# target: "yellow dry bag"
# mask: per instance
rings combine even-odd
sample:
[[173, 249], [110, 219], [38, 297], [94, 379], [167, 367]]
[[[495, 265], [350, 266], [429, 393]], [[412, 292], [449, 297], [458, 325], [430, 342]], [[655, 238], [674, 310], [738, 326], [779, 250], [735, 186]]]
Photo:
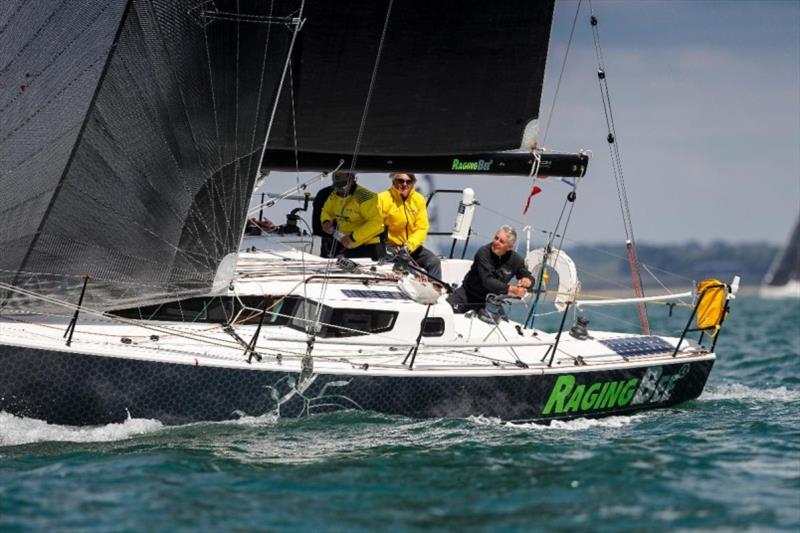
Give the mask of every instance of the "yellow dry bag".
[[700, 296], [700, 300], [697, 307], [696, 321], [698, 329], [717, 329], [724, 317], [725, 302], [727, 295], [727, 285], [715, 279], [707, 279], [700, 282], [697, 287], [697, 291]]

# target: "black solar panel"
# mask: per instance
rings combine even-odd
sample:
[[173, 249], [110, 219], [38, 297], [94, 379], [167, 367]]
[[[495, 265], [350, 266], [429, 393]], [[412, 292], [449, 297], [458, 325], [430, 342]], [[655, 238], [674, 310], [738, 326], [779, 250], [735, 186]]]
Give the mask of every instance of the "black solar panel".
[[399, 300], [406, 300], [410, 298], [398, 291], [356, 289], [343, 289], [342, 292], [345, 296], [356, 298], [378, 299]]
[[653, 336], [646, 336], [644, 337], [634, 337], [610, 339], [599, 341], [604, 345], [615, 351], [617, 353], [624, 356], [631, 356], [644, 355], [667, 352], [673, 350], [672, 346], [659, 337]]

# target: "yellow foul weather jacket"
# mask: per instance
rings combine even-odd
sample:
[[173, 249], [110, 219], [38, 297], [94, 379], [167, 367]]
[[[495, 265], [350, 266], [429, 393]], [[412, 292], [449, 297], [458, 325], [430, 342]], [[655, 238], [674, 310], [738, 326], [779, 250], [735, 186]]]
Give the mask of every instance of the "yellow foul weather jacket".
[[429, 224], [425, 198], [416, 191], [412, 191], [408, 198], [404, 201], [398, 190], [392, 187], [378, 194], [378, 207], [384, 223], [388, 229], [387, 245], [400, 246], [407, 245], [412, 252], [419, 248], [428, 236]]
[[323, 206], [321, 216], [321, 222], [336, 221], [338, 230], [347, 235], [351, 235], [356, 247], [366, 244], [374, 244], [380, 242], [379, 236], [383, 230], [383, 223], [377, 208], [377, 194], [357, 184], [354, 192], [344, 198], [334, 192], [328, 198]]

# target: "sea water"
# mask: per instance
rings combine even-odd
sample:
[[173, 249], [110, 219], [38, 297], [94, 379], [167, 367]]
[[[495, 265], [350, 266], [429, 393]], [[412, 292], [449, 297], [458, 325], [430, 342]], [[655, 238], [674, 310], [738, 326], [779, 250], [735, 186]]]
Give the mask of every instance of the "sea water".
[[[740, 296], [718, 342], [718, 360], [704, 393], [697, 401], [632, 416], [539, 425], [506, 423], [486, 418], [420, 420], [358, 412], [343, 412], [293, 420], [265, 416], [228, 422], [166, 427], [153, 420], [132, 419], [123, 423], [91, 428], [56, 426], [0, 413], [0, 531], [49, 530], [113, 531], [238, 530], [372, 531], [377, 530], [507, 530], [630, 531], [717, 530], [800, 531], [800, 301], [765, 301]], [[636, 311], [615, 309], [593, 314], [591, 326], [635, 328]], [[680, 331], [685, 318], [667, 319], [666, 309], [650, 306], [654, 324], [662, 333]]]

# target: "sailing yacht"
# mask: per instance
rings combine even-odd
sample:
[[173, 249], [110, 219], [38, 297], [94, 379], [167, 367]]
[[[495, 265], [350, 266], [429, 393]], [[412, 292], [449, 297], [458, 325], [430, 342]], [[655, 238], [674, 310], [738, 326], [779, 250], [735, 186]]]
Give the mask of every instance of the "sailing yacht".
[[764, 298], [800, 298], [800, 215], [786, 245], [775, 258], [759, 289], [759, 297]]
[[[527, 254], [537, 274], [552, 270], [560, 277], [555, 306], [561, 314], [561, 328], [548, 332], [508, 319], [502, 309], [514, 303], [496, 298], [489, 313], [455, 314], [431, 282], [405, 264], [359, 260], [344, 262], [314, 255], [296, 235], [265, 235], [258, 241], [242, 240], [251, 192], [262, 169], [316, 172], [323, 179], [334, 171], [448, 173], [456, 185], [461, 174], [584, 179], [589, 161], [588, 154], [544, 151], [537, 143], [539, 109], [554, 2], [450, 3], [350, 1], [110, 0], [82, 5], [18, 1], [2, 12], [2, 70], [11, 84], [1, 94], [0, 173], [0, 274], [0, 411], [61, 424], [92, 425], [143, 417], [173, 424], [276, 413], [290, 417], [350, 408], [417, 417], [480, 415], [515, 421], [542, 421], [621, 414], [674, 405], [700, 395], [716, 358], [714, 347], [737, 285], [714, 281], [681, 295], [641, 297], [634, 301], [685, 298], [692, 301], [692, 318], [679, 337], [588, 330], [574, 312], [598, 303], [583, 299], [568, 256], [551, 246]], [[453, 242], [468, 239], [473, 200], [465, 190]], [[443, 261], [445, 290], [462, 279], [469, 261], [452, 258]]]

